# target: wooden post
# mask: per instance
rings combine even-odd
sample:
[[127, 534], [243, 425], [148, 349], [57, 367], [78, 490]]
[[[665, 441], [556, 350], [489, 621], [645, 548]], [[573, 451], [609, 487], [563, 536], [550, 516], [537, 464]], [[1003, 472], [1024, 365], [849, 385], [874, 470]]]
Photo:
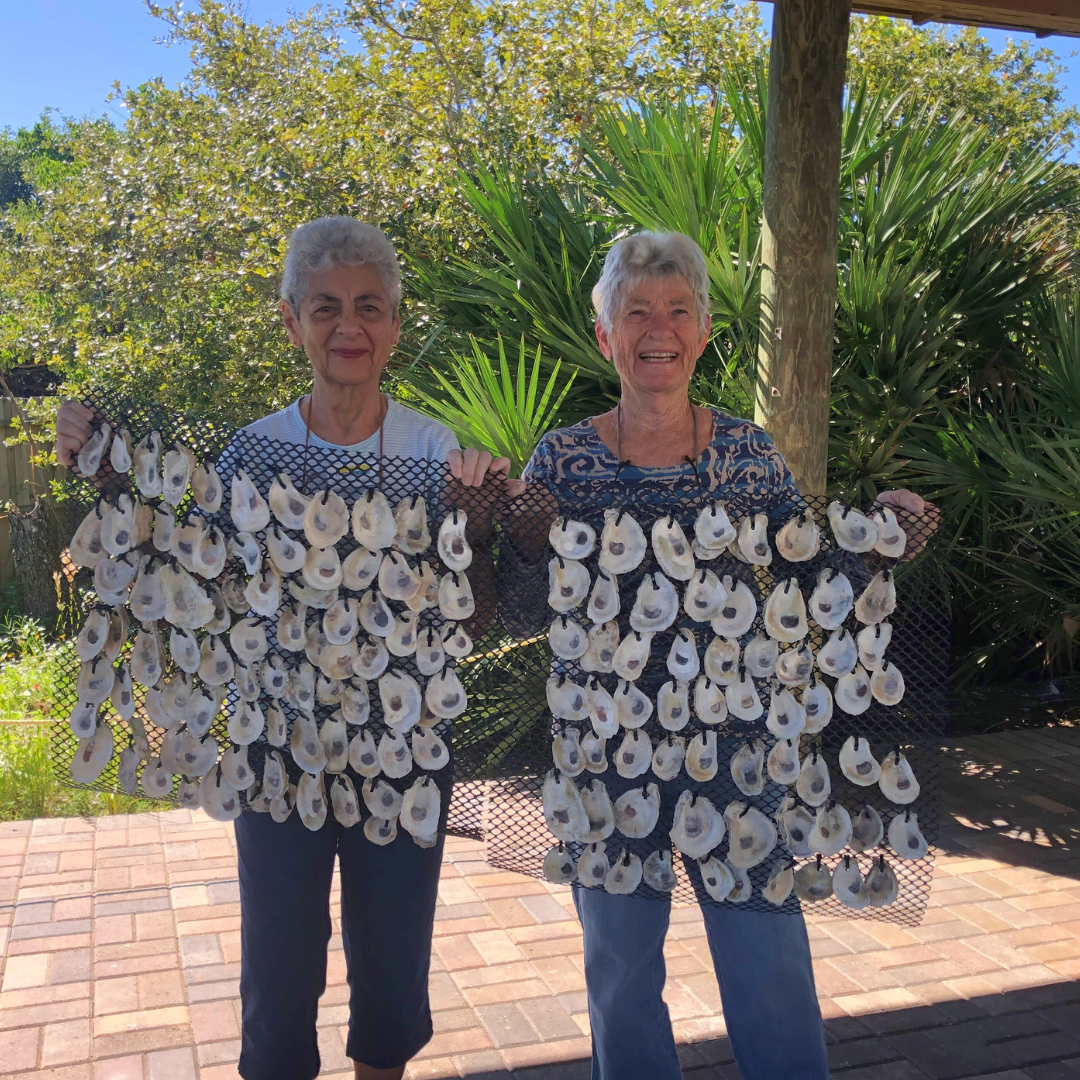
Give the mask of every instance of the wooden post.
[[769, 72], [763, 204], [761, 309], [755, 419], [771, 434], [804, 494], [823, 494], [826, 484], [831, 373], [837, 279], [837, 243], [842, 105], [851, 0], [779, 0], [775, 3]]

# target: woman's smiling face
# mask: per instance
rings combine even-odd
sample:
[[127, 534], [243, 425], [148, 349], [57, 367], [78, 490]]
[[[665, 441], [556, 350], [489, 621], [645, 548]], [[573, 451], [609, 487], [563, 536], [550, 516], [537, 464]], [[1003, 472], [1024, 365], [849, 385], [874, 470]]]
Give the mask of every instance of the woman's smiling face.
[[642, 393], [664, 393], [687, 387], [698, 360], [708, 341], [711, 321], [707, 316], [702, 329], [691, 289], [683, 278], [658, 278], [646, 277], [629, 287], [608, 331], [597, 323], [596, 336], [603, 355], [612, 361], [624, 386]]
[[304, 349], [317, 377], [328, 383], [345, 386], [376, 383], [398, 340], [400, 325], [378, 271], [368, 265], [334, 267], [310, 278], [306, 294], [300, 305], [299, 319], [288, 301], [282, 301], [281, 309], [287, 332], [293, 344]]

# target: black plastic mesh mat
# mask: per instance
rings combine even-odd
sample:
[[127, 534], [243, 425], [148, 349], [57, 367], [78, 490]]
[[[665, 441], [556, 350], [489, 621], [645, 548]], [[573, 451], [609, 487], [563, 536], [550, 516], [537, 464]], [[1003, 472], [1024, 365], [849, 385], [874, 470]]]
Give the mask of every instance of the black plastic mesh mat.
[[[583, 683], [587, 675], [576, 660], [554, 660], [548, 641], [548, 526], [559, 511], [593, 526], [599, 536], [607, 507], [629, 512], [648, 532], [653, 520], [672, 514], [691, 537], [698, 512], [719, 495], [733, 520], [764, 511], [774, 551], [776, 530], [804, 508], [802, 502], [712, 493], [689, 483], [678, 488], [642, 483], [579, 480], [534, 486], [509, 505], [498, 483], [467, 491], [448, 478], [444, 465], [405, 459], [361, 457], [342, 451], [277, 442], [94, 394], [100, 413], [129, 427], [135, 439], [156, 428], [166, 446], [178, 438], [201, 460], [215, 460], [225, 489], [225, 509], [207, 517], [228, 536], [237, 532], [227, 513], [230, 476], [241, 467], [265, 496], [276, 475], [284, 471], [305, 494], [332, 489], [350, 506], [371, 487], [384, 492], [393, 508], [403, 499], [424, 498], [433, 545], [428, 551], [403, 557], [415, 569], [426, 559], [440, 577], [445, 574], [433, 543], [442, 520], [456, 506], [465, 508], [474, 560], [466, 573], [475, 596], [476, 613], [461, 624], [475, 642], [471, 655], [451, 660], [469, 697], [467, 710], [451, 722], [427, 717], [427, 725], [452, 747], [453, 767], [431, 773], [444, 793], [443, 810], [450, 832], [485, 839], [491, 864], [538, 876], [554, 840], [544, 821], [539, 791], [552, 763], [552, 736], [568, 725], [551, 717], [544, 688], [553, 669]], [[903, 673], [907, 689], [900, 704], [887, 708], [875, 702], [857, 718], [837, 709], [821, 734], [802, 737], [803, 754], [819, 751], [829, 765], [833, 798], [854, 814], [869, 803], [887, 824], [897, 811], [876, 786], [855, 787], [836, 765], [839, 748], [851, 734], [868, 739], [877, 760], [900, 747], [912, 766], [922, 791], [911, 809], [931, 846], [938, 830], [937, 738], [944, 730], [949, 638], [948, 601], [932, 552], [896, 564], [897, 603], [888, 657]], [[600, 778], [614, 800], [626, 790], [657, 781], [661, 808], [657, 826], [644, 839], [627, 839], [617, 832], [607, 840], [609, 861], [627, 850], [641, 857], [672, 846], [668, 836], [675, 802], [683, 789], [705, 795], [721, 810], [733, 800], [754, 805], [771, 819], [787, 789], [767, 781], [762, 794], [748, 797], [738, 791], [726, 763], [750, 737], [771, 745], [764, 718], [748, 723], [730, 717], [716, 726], [720, 767], [714, 779], [700, 783], [682, 771], [674, 781], [621, 778], [611, 766], [602, 774], [581, 773], [577, 785]], [[754, 625], [739, 638], [743, 647], [762, 629], [764, 599], [777, 583], [794, 576], [808, 597], [822, 568], [833, 567], [848, 576], [857, 597], [874, 574], [892, 561], [837, 550], [825, 520], [825, 499], [806, 500], [822, 528], [821, 550], [808, 562], [786, 563], [776, 555], [769, 567], [753, 567], [728, 554], [700, 565], [747, 584], [759, 603]], [[899, 880], [898, 898], [889, 906], [850, 910], [834, 897], [815, 904], [815, 910], [910, 924], [919, 921], [929, 892], [933, 856], [901, 860], [884, 841], [874, 852], [854, 856], [864, 873], [881, 853]], [[714, 636], [708, 623], [694, 623], [681, 613], [677, 623], [653, 638], [650, 662], [637, 682], [653, 702], [667, 676], [665, 657], [680, 625], [693, 629], [699, 657]], [[698, 865], [675, 854], [677, 883], [672, 893], [655, 893], [642, 882], [637, 895], [715, 903], [703, 890]], [[658, 568], [651, 544], [637, 569], [620, 577], [622, 635], [641, 579]], [[754, 893], [740, 908], [776, 911], [760, 891], [782, 848], [748, 872]], [[66, 722], [55, 726], [54, 752], [57, 769], [64, 778], [78, 742]], [[85, 481], [73, 480], [69, 509], [73, 529], [93, 504], [97, 492]], [[234, 685], [211, 731], [223, 748], [229, 745], [226, 721], [238, 704]], [[367, 729], [378, 740], [386, 730], [379, 695], [372, 681]], [[127, 485], [109, 469], [107, 459], [93, 480], [111, 501]], [[436, 605], [418, 613], [416, 631], [443, 634], [446, 622]], [[105, 705], [100, 718], [113, 726], [117, 751], [129, 743], [129, 727]], [[267, 747], [265, 734], [249, 746], [248, 760], [257, 785]], [[267, 619], [272, 655], [279, 652], [291, 672], [305, 656], [280, 649], [274, 642], [275, 618]], [[77, 668], [61, 680], [64, 711], [76, 703]], [[167, 732], [146, 721], [147, 753], [158, 755]], [[75, 578], [88, 607], [95, 602], [92, 571], [83, 569]], [[424, 685], [414, 656], [391, 657], [392, 665]], [[116, 754], [93, 786], [117, 790]], [[384, 781], [403, 793], [423, 771], [416, 764], [406, 776]], [[655, 713], [643, 729], [654, 745], [667, 736]], [[812, 623], [806, 643], [816, 654], [827, 634]], [[312, 709], [319, 725], [340, 706], [332, 700]], [[342, 560], [358, 546], [349, 530], [336, 547]], [[689, 740], [706, 726], [694, 715], [679, 736]], [[176, 510], [179, 523], [195, 507], [189, 492]], [[301, 775], [286, 746], [281, 752], [293, 782]], [[913, 546], [920, 544], [913, 522], [898, 514]], [[598, 674], [597, 681], [611, 692], [618, 685], [614, 674]], [[298, 714], [292, 704], [281, 702], [291, 730]], [[779, 910], [796, 910], [800, 904], [793, 893]], [[387, 602], [395, 617], [407, 608], [402, 601]], [[165, 682], [176, 675], [166, 649]], [[583, 561], [595, 581], [596, 554]], [[843, 853], [823, 860], [832, 867], [845, 858]], [[361, 790], [361, 778], [349, 767], [346, 772]], [[574, 616], [587, 627], [583, 604]], [[767, 681], [757, 682], [767, 706]], [[129, 656], [130, 641], [116, 661]], [[589, 720], [573, 725], [588, 732]], [[857, 631], [853, 614], [845, 625]], [[570, 843], [575, 858], [584, 849]], [[321, 616], [310, 609], [309, 624]]]

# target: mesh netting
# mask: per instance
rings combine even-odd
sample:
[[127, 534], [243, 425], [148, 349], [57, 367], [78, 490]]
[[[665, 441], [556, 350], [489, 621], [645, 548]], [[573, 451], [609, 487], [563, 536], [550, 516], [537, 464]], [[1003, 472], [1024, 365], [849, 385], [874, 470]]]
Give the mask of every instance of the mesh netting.
[[[761, 512], [768, 516], [768, 544], [776, 552], [776, 531], [808, 506], [822, 527], [820, 551], [809, 561], [789, 563], [775, 554], [769, 567], [750, 565], [728, 552], [697, 565], [749, 587], [758, 608], [752, 626], [737, 636], [742, 651], [764, 628], [764, 601], [776, 586], [794, 577], [809, 598], [822, 570], [831, 568], [848, 577], [856, 598], [880, 569], [894, 569], [898, 598], [887, 657], [902, 671], [907, 689], [899, 704], [887, 707], [875, 701], [858, 717], [836, 708], [826, 728], [800, 738], [802, 756], [821, 754], [829, 768], [833, 800], [855, 814], [870, 805], [887, 825], [896, 813], [911, 809], [931, 846], [938, 830], [937, 737], [943, 732], [949, 637], [947, 597], [932, 553], [901, 561], [838, 550], [825, 523], [825, 499], [752, 498], [684, 486], [674, 498], [671, 487], [643, 482], [574, 480], [535, 485], [509, 504], [499, 483], [466, 490], [447, 476], [443, 465], [278, 442], [96, 394], [92, 408], [130, 429], [135, 439], [156, 428], [165, 446], [178, 439], [201, 461], [215, 461], [226, 493], [223, 510], [203, 516], [230, 538], [238, 532], [228, 513], [230, 479], [241, 468], [265, 497], [276, 476], [285, 472], [305, 496], [331, 489], [350, 507], [372, 487], [384, 493], [391, 507], [422, 497], [432, 543], [425, 551], [404, 551], [400, 561], [419, 574], [425, 561], [440, 579], [453, 576], [436, 551], [439, 528], [456, 507], [467, 515], [465, 535], [474, 557], [465, 574], [475, 597], [475, 613], [450, 628], [433, 588], [431, 607], [418, 604], [413, 632], [422, 643], [465, 631], [473, 643], [469, 655], [446, 658], [467, 692], [468, 708], [453, 720], [424, 713], [419, 727], [440, 737], [452, 753], [451, 767], [425, 770], [414, 760], [408, 773], [381, 780], [400, 794], [429, 774], [442, 792], [442, 813], [450, 832], [484, 839], [492, 865], [538, 876], [555, 841], [545, 822], [540, 790], [552, 764], [552, 737], [588, 734], [591, 721], [553, 720], [546, 691], [550, 675], [618, 692], [617, 674], [583, 670], [582, 659], [554, 659], [547, 632], [555, 615], [548, 606], [549, 527], [558, 514], [587, 523], [601, 536], [607, 508], [627, 512], [648, 532], [654, 520], [669, 517], [691, 537], [698, 514], [719, 494], [733, 522]], [[762, 792], [747, 797], [735, 784], [728, 762], [751, 739], [768, 749], [777, 741], [762, 717], [707, 725], [695, 714], [673, 735], [689, 743], [705, 729], [716, 733], [718, 770], [712, 779], [695, 780], [682, 768], [674, 780], [622, 776], [611, 763], [602, 772], [578, 771], [576, 785], [601, 780], [612, 799], [654, 782], [659, 790], [660, 818], [647, 836], [634, 840], [617, 831], [606, 839], [609, 863], [629, 852], [645, 863], [651, 853], [672, 848], [668, 835], [681, 791], [707, 797], [719, 811], [736, 801], [756, 807], [771, 821], [789, 789], [766, 777]], [[869, 852], [848, 849], [822, 860], [830, 868], [852, 857], [865, 874], [882, 853], [898, 881], [897, 898], [886, 906], [852, 910], [831, 896], [814, 909], [910, 924], [919, 920], [929, 892], [933, 855], [903, 860], [883, 840]], [[840, 771], [837, 754], [849, 735], [867, 739], [876, 760], [902, 749], [922, 789], [908, 809], [891, 804], [877, 785], [856, 786]], [[708, 622], [692, 621], [680, 607], [678, 620], [652, 638], [650, 658], [635, 683], [655, 707], [661, 686], [671, 678], [665, 663], [677, 633], [690, 630], [700, 660], [715, 635]], [[183, 724], [162, 728], [159, 711], [140, 708], [132, 725], [121, 720], [106, 702], [99, 718], [113, 728], [118, 751], [143, 730], [151, 764], [183, 737]], [[73, 529], [103, 491], [111, 502], [129, 483], [111, 471], [106, 457], [91, 485], [75, 479], [68, 505]], [[656, 892], [642, 881], [636, 895], [710, 903], [699, 864], [674, 852], [674, 891]], [[619, 575], [619, 637], [624, 638], [642, 579], [661, 569], [651, 543], [635, 570]], [[778, 911], [760, 892], [785, 850], [782, 838], [776, 850], [747, 872], [753, 890], [741, 909]], [[377, 745], [388, 731], [377, 680], [368, 683], [369, 710], [362, 725], [347, 724], [348, 739], [367, 731]], [[312, 650], [294, 652], [277, 645], [277, 614], [260, 620], [270, 642], [269, 654], [291, 675], [313, 658]], [[246, 749], [253, 786], [237, 794], [242, 807], [257, 801], [269, 746], [265, 732]], [[230, 745], [229, 720], [243, 704], [233, 683], [209, 734], [224, 748]], [[341, 713], [340, 688], [319, 683], [322, 693], [309, 708], [319, 727]], [[57, 724], [53, 746], [57, 769], [65, 778], [78, 742], [68, 724]], [[276, 701], [292, 733], [301, 714], [289, 695], [274, 698], [263, 688], [255, 701], [265, 714]], [[428, 679], [412, 654], [390, 656], [390, 667], [425, 688]], [[283, 576], [283, 593], [321, 604], [300, 570]], [[60, 705], [65, 711], [78, 701], [75, 665], [60, 680]], [[805, 640], [779, 648], [819, 650], [830, 635], [811, 621]], [[655, 708], [641, 730], [655, 747], [670, 737]], [[119, 780], [115, 753], [93, 786], [115, 791]], [[92, 570], [80, 569], [76, 579], [88, 607], [96, 601]], [[201, 516], [189, 491], [175, 511], [178, 524]], [[192, 797], [195, 788], [178, 768], [168, 794]], [[293, 784], [304, 775], [285, 744], [279, 752]], [[359, 546], [349, 529], [335, 547], [342, 562]], [[922, 545], [915, 522], [898, 513], [912, 550]], [[386, 606], [397, 624], [411, 609], [407, 602], [389, 599]], [[231, 556], [221, 579], [249, 580]], [[164, 647], [163, 687], [176, 677], [177, 669]], [[598, 579], [596, 551], [582, 560], [592, 584]], [[307, 626], [319, 625], [327, 608], [308, 605]], [[605, 762], [614, 761], [623, 730], [605, 744]], [[756, 688], [768, 709], [770, 679], [755, 679]], [[360, 792], [363, 780], [352, 759], [345, 771]], [[587, 846], [573, 841], [564, 847], [575, 863]], [[568, 615], [588, 630], [584, 602]], [[363, 591], [340, 586], [336, 598], [361, 599]], [[117, 665], [131, 657], [131, 641], [125, 641], [115, 657]], [[796, 910], [800, 903], [793, 892], [778, 910]], [[816, 861], [814, 855], [790, 857], [797, 867]], [[860, 628], [852, 613], [844, 624], [854, 635]], [[235, 610], [227, 618], [236, 626], [248, 613]], [[832, 687], [836, 680], [817, 672], [814, 679]], [[302, 541], [303, 532], [284, 530], [281, 535]], [[152, 539], [139, 548], [154, 555]], [[133, 618], [128, 639], [141, 629]]]

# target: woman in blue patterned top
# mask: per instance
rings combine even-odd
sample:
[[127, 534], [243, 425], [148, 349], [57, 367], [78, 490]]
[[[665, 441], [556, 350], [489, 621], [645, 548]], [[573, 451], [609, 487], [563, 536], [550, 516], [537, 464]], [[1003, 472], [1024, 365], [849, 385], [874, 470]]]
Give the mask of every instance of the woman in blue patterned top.
[[[507, 482], [512, 497], [528, 483], [574, 480], [644, 481], [669, 485], [671, 497], [700, 501], [702, 485], [730, 499], [751, 498], [770, 508], [800, 502], [790, 471], [767, 434], [757, 425], [690, 402], [687, 387], [710, 336], [708, 275], [701, 249], [682, 234], [641, 233], [622, 240], [610, 250], [593, 294], [598, 344], [621, 378], [621, 398], [614, 410], [548, 435], [540, 442], [521, 480]], [[721, 990], [725, 1017], [736, 1060], [745, 1080], [823, 1080], [829, 1072], [806, 929], [801, 914], [746, 911], [723, 904], [703, 905], [705, 927]], [[593, 1046], [592, 1080], [678, 1080], [681, 1072], [666, 1005], [662, 998], [665, 976], [663, 950], [671, 905], [634, 895], [614, 895], [601, 888], [574, 887], [574, 899], [584, 932], [585, 968]], [[882, 500], [916, 514], [935, 512], [915, 494], [905, 491], [883, 494]]]

